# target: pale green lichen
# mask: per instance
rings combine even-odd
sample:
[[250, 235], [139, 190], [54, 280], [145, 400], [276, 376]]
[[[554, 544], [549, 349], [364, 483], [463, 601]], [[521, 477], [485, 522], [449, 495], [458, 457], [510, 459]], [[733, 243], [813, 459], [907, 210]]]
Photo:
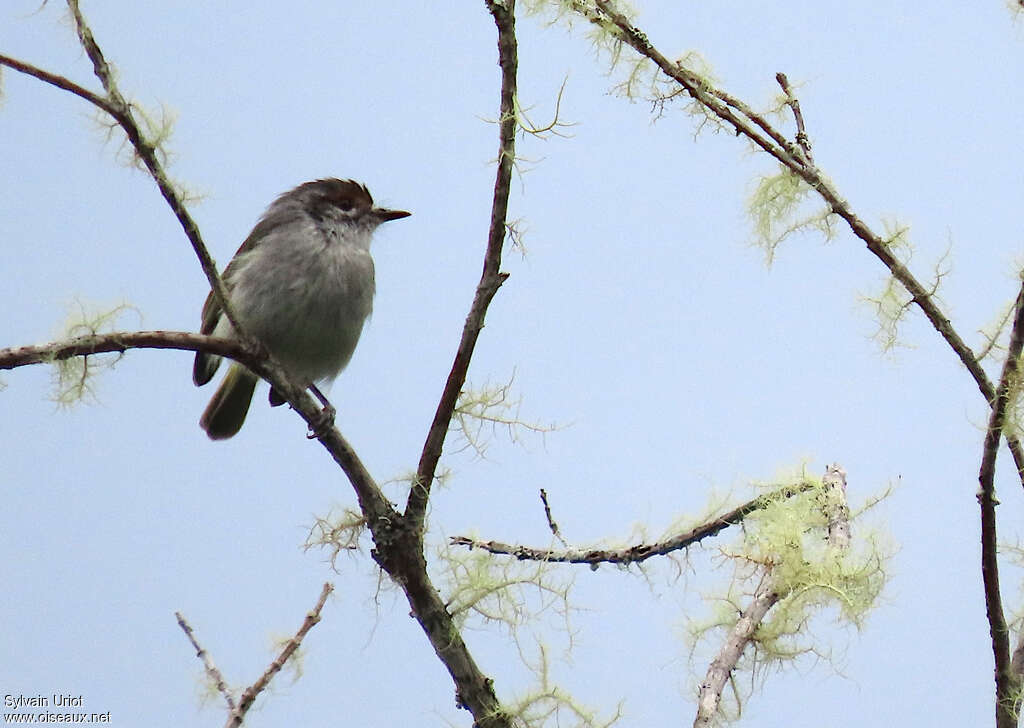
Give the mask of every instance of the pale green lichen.
[[621, 700], [610, 717], [601, 717], [595, 709], [583, 704], [568, 691], [560, 686], [552, 677], [550, 663], [546, 649], [538, 642], [536, 646], [537, 655], [533, 660], [524, 655], [523, 659], [535, 677], [535, 684], [522, 695], [505, 701], [507, 711], [527, 728], [540, 728], [551, 725], [578, 728], [608, 728], [618, 722], [624, 712]]
[[[831, 548], [826, 538], [827, 520], [823, 489], [817, 487], [799, 495], [778, 498], [746, 517], [741, 537], [720, 551], [727, 564], [732, 564], [730, 581], [722, 594], [709, 596], [712, 607], [709, 617], [691, 621], [688, 636], [698, 682], [703, 679], [707, 656], [715, 654], [756, 591], [767, 583], [779, 598], [757, 628], [735, 670], [749, 673], [752, 679], [734, 680], [731, 691], [725, 691], [720, 716], [725, 722], [738, 716], [747, 695], [768, 671], [794, 666], [802, 656], [833, 662], [833, 639], [820, 635], [832, 614], [832, 626], [860, 628], [879, 598], [887, 578], [886, 565], [894, 550], [881, 535], [856, 519], [867, 509], [862, 507], [853, 517], [858, 535], [850, 549]], [[875, 505], [884, 495], [872, 500], [867, 507]]]
[[778, 174], [761, 176], [748, 202], [748, 211], [754, 226], [755, 244], [763, 250], [767, 265], [771, 264], [781, 243], [796, 233], [811, 232], [819, 233], [827, 240], [831, 240], [835, 234], [836, 216], [826, 208], [809, 209], [809, 201], [816, 196], [813, 189], [800, 177], [787, 168], [780, 165]]
[[522, 399], [511, 394], [514, 380], [514, 372], [507, 382], [500, 384], [486, 383], [478, 388], [467, 382], [460, 394], [448, 429], [455, 434], [460, 442], [456, 447], [457, 453], [470, 448], [480, 457], [485, 456], [492, 437], [503, 431], [510, 442], [520, 445], [524, 431], [543, 435], [559, 428], [556, 423], [542, 424], [521, 419], [519, 413]]
[[[889, 353], [897, 347], [909, 347], [908, 343], [901, 338], [901, 326], [914, 306], [913, 296], [894, 275], [889, 275], [884, 281], [880, 290], [873, 294], [866, 294], [861, 297], [863, 302], [870, 307], [875, 317], [877, 328], [872, 335], [882, 352]], [[886, 234], [884, 244], [903, 266], [908, 266], [914, 253], [909, 237], [909, 227], [893, 221], [883, 221]], [[949, 245], [933, 266], [931, 280], [927, 283], [925, 295], [938, 299], [941, 284], [951, 270], [950, 255], [952, 249]]]
[[573, 577], [549, 562], [521, 561], [493, 555], [484, 551], [455, 549], [444, 546], [437, 551], [442, 570], [440, 578], [446, 598], [446, 605], [455, 622], [460, 628], [473, 622], [502, 625], [515, 639], [519, 629], [547, 614], [556, 615], [565, 634], [571, 640], [569, 593], [573, 582]]
[[367, 531], [367, 523], [365, 517], [353, 507], [342, 507], [333, 509], [325, 516], [315, 518], [314, 523], [310, 526], [304, 546], [304, 551], [316, 548], [328, 552], [331, 568], [338, 572], [337, 559], [343, 553], [355, 553], [360, 547], [360, 540]]
[[[109, 353], [73, 357], [66, 359], [52, 361], [52, 371], [53, 389], [50, 398], [61, 407], [71, 407], [85, 400], [96, 401], [96, 375], [115, 366], [124, 353]], [[86, 303], [77, 299], [68, 307], [68, 314], [59, 338], [68, 339], [84, 338], [113, 332], [119, 319], [130, 311], [141, 318], [138, 309], [126, 303], [122, 303], [107, 307]]]

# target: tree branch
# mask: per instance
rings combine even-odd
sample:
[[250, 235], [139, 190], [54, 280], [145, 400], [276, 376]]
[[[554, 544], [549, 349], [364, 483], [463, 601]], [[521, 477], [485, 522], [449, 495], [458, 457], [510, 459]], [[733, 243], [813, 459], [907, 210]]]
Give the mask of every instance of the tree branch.
[[558, 525], [554, 520], [548, 500], [547, 491], [541, 487], [539, 494], [542, 502], [546, 520], [549, 528], [553, 536], [566, 548], [568, 544], [561, 534]]
[[981, 513], [982, 572], [987, 616], [995, 665], [996, 699], [996, 728], [1016, 728], [1021, 704], [1021, 688], [1022, 676], [1010, 653], [1009, 633], [1001, 600], [998, 560], [998, 545], [995, 506], [999, 504], [995, 494], [994, 479], [998, 447], [1006, 422], [1007, 412], [1020, 382], [1019, 361], [1024, 342], [1024, 283], [1015, 302], [1015, 315], [1008, 348], [986, 432], [979, 474], [979, 491], [977, 495]]
[[776, 74], [776, 79], [785, 94], [787, 99], [786, 103], [792, 110], [797, 131], [795, 137], [798, 146], [803, 152], [808, 162], [813, 163], [813, 159], [809, 137], [806, 131], [805, 124], [799, 101], [791, 89], [787, 76], [780, 72]]
[[822, 480], [825, 502], [824, 506], [825, 514], [828, 519], [827, 540], [830, 547], [835, 550], [844, 551], [848, 549], [851, 539], [849, 519], [850, 514], [846, 496], [846, 472], [837, 464], [826, 466], [826, 473]]
[[240, 338], [246, 337], [228, 298], [227, 291], [198, 229], [157, 156], [157, 149], [146, 137], [136, 120], [131, 105], [120, 92], [109, 66], [79, 7], [78, 0], [67, 0], [79, 40], [92, 63], [94, 72], [106, 91], [106, 97], [102, 98], [80, 88], [73, 88], [59, 82], [60, 77], [48, 73], [49, 78], [33, 73], [36, 77], [70, 91], [89, 101], [111, 116], [124, 131], [137, 156], [143, 163], [156, 183], [162, 195], [181, 225], [222, 308]]
[[256, 370], [263, 361], [258, 352], [238, 341], [185, 332], [155, 330], [157, 331], [121, 332], [88, 335], [66, 340], [37, 345], [0, 349], [0, 370], [10, 370], [24, 366], [50, 363], [75, 357], [111, 353], [123, 353], [131, 349], [143, 348], [200, 351], [227, 357], [243, 363]]
[[[313, 430], [321, 425], [321, 408], [303, 388], [293, 383], [285, 371], [262, 352], [242, 342], [184, 332], [162, 331], [144, 331], [97, 334], [40, 345], [0, 349], [0, 370], [105, 353], [122, 353], [130, 349], [145, 348], [202, 351], [228, 357], [241, 363], [271, 384]], [[377, 523], [392, 524], [398, 520], [398, 514], [384, 496], [350, 445], [334, 426], [322, 431], [318, 439], [350, 480], [363, 512], [372, 528]]]
[[502, 70], [500, 149], [489, 236], [483, 271], [463, 332], [458, 349], [425, 443], [403, 516], [396, 514], [392, 521], [369, 521], [375, 544], [373, 558], [404, 591], [414, 615], [455, 684], [457, 705], [470, 711], [478, 728], [513, 728], [513, 719], [497, 699], [492, 680], [482, 672], [469, 651], [452, 617], [427, 573], [423, 536], [426, 507], [440, 454], [488, 306], [506, 276], [499, 272], [514, 148], [515, 119], [514, 112], [516, 49], [513, 0], [485, 0], [498, 29], [499, 62]]
[[185, 633], [202, 661], [207, 674], [225, 699], [229, 709], [229, 714], [225, 728], [237, 728], [243, 724], [245, 716], [260, 693], [266, 688], [270, 681], [282, 668], [299, 647], [307, 634], [320, 620], [320, 614], [334, 586], [325, 582], [318, 600], [312, 611], [308, 613], [299, 629], [293, 637], [287, 641], [280, 652], [256, 682], [245, 690], [237, 705], [221, 673], [213, 662], [207, 651], [200, 646], [192, 629], [179, 611], [175, 613], [179, 625]]
[[730, 631], [725, 643], [709, 667], [705, 680], [700, 686], [698, 693], [698, 708], [693, 724], [694, 728], [706, 728], [713, 725], [719, 707], [724, 686], [747, 646], [770, 609], [780, 600], [781, 596], [774, 588], [771, 576], [766, 574], [749, 605], [743, 611]]
[[[735, 668], [748, 644], [755, 639], [756, 633], [767, 614], [778, 602], [789, 595], [793, 589], [778, 585], [771, 566], [766, 566], [760, 582], [749, 605], [742, 612], [730, 630], [721, 649], [709, 666], [705, 680], [700, 686], [698, 694], [698, 706], [693, 724], [694, 728], [707, 728], [715, 723], [725, 684]], [[847, 551], [850, 543], [849, 512], [846, 497], [846, 472], [837, 464], [827, 465], [822, 482], [824, 497], [822, 507], [827, 520], [827, 537], [830, 548], [834, 553], [842, 554]]]
[[242, 725], [247, 712], [260, 693], [266, 688], [270, 681], [282, 668], [299, 647], [306, 635], [320, 620], [320, 614], [328, 597], [333, 590], [333, 585], [325, 582], [318, 600], [312, 611], [308, 612], [298, 631], [283, 647], [280, 653], [255, 683], [244, 691], [235, 710], [233, 710], [226, 724], [226, 728], [236, 728]]
[[87, 101], [112, 116], [116, 114], [116, 108], [105, 98], [97, 95], [63, 76], [46, 71], [33, 65], [0, 53], [0, 65], [6, 66], [22, 73], [36, 78], [44, 82], [71, 93]]
[[207, 675], [224, 698], [229, 710], [233, 713], [236, 709], [235, 701], [222, 674], [216, 666], [209, 654], [198, 642], [191, 627], [180, 612], [175, 612], [175, 616], [179, 625], [196, 651], [197, 657], [202, 661]]
[[[839, 216], [910, 294], [914, 302], [968, 370], [990, 407], [995, 407], [995, 389], [977, 357], [956, 331], [930, 292], [893, 254], [885, 240], [878, 236], [861, 220], [799, 145], [790, 142], [765, 119], [745, 104], [679, 65], [670, 61], [653, 47], [645, 34], [633, 26], [625, 16], [615, 10], [609, 0], [594, 0], [594, 6], [580, 0], [572, 4], [574, 9], [593, 23], [603, 28], [611, 28], [618, 38], [655, 64], [663, 73], [681, 86], [689, 95], [722, 121], [773, 157], [781, 164], [802, 179], [824, 199], [832, 213]], [[1024, 486], [1024, 447], [1016, 436], [1009, 436], [1007, 441], [1016, 465], [1020, 481]]]
[[769, 123], [740, 100], [717, 88], [681, 65], [671, 61], [652, 46], [646, 34], [634, 27], [624, 15], [616, 11], [608, 0], [596, 0], [593, 9], [581, 2], [575, 2], [574, 7], [590, 21], [603, 28], [614, 27], [615, 35], [642, 56], [652, 61], [660, 70], [677, 83], [694, 99], [704, 106], [725, 123], [733, 127], [737, 134], [745, 137], [787, 166], [796, 160], [796, 155], [792, 153], [793, 145]]
[[662, 541], [648, 544], [639, 544], [623, 549], [579, 549], [557, 550], [505, 544], [497, 541], [482, 541], [457, 535], [449, 540], [452, 545], [481, 549], [497, 555], [508, 555], [523, 560], [590, 565], [594, 567], [602, 563], [625, 564], [638, 563], [657, 556], [664, 556], [676, 551], [682, 550], [718, 533], [730, 526], [738, 524], [748, 515], [782, 498], [788, 498], [818, 487], [815, 483], [809, 481], [796, 485], [786, 486], [751, 500], [695, 528]]
[[415, 479], [406, 504], [405, 514], [411, 525], [421, 527], [439, 459], [457, 401], [465, 381], [469, 366], [488, 306], [508, 274], [500, 273], [501, 255], [507, 227], [506, 223], [511, 175], [515, 158], [515, 134], [517, 127], [515, 104], [518, 62], [513, 0], [507, 0], [503, 3], [492, 0], [484, 0], [497, 25], [499, 65], [501, 69], [499, 139], [499, 154], [493, 196], [490, 226], [482, 272], [453, 363], [422, 450]]

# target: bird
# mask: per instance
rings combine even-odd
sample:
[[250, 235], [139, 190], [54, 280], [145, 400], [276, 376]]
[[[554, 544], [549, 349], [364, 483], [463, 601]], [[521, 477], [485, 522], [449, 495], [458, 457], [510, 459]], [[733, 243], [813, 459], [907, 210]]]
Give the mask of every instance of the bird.
[[[374, 231], [383, 223], [410, 216], [408, 211], [376, 207], [367, 187], [350, 179], [327, 178], [306, 182], [280, 195], [266, 210], [225, 269], [222, 276], [232, 308], [244, 333], [256, 339], [297, 382], [313, 390], [323, 404], [328, 418], [333, 419], [334, 411], [315, 385], [332, 382], [350, 361], [372, 307], [375, 290], [375, 270], [370, 248]], [[228, 439], [239, 432], [248, 412], [259, 377], [243, 365], [234, 361], [202, 415], [199, 424], [211, 440]], [[240, 338], [211, 290], [202, 308], [200, 333], [225, 338]], [[193, 369], [193, 384], [201, 387], [214, 377], [222, 357], [204, 352], [196, 352]], [[284, 398], [272, 388], [269, 396], [272, 407], [284, 403]]]

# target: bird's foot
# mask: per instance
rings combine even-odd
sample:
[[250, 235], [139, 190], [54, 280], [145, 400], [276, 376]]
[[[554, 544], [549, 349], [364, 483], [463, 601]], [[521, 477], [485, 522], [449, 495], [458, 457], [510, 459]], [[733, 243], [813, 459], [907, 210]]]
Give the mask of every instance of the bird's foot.
[[317, 417], [314, 422], [310, 423], [307, 439], [318, 439], [326, 434], [334, 425], [336, 409], [328, 403], [323, 408]]
[[315, 384], [311, 384], [310, 388], [314, 395], [319, 400], [323, 407], [315, 422], [310, 423], [309, 432], [306, 437], [309, 439], [318, 439], [326, 434], [327, 430], [333, 427], [336, 414], [336, 410], [327, 399]]

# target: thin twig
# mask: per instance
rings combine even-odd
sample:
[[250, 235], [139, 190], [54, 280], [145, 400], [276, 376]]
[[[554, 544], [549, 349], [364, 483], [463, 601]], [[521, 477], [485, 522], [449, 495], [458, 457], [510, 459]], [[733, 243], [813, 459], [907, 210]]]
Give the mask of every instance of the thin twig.
[[116, 113], [115, 107], [105, 98], [100, 96], [77, 84], [63, 76], [49, 72], [26, 62], [4, 55], [0, 53], [0, 65], [8, 67], [78, 96], [101, 109], [112, 116]]
[[684, 549], [719, 533], [726, 528], [740, 523], [750, 514], [781, 498], [789, 498], [819, 486], [810, 481], [794, 485], [786, 486], [751, 500], [694, 528], [659, 542], [639, 544], [622, 549], [572, 549], [561, 551], [506, 544], [496, 541], [484, 541], [456, 535], [449, 540], [452, 545], [478, 548], [497, 555], [509, 555], [521, 560], [590, 565], [594, 567], [602, 563], [625, 564], [639, 563], [653, 557], [666, 555]]
[[791, 109], [793, 113], [797, 130], [795, 138], [798, 146], [803, 152], [808, 162], [813, 164], [813, 160], [810, 141], [806, 131], [805, 124], [798, 99], [791, 89], [787, 76], [784, 73], [780, 72], [776, 74], [776, 79], [785, 94], [787, 98], [787, 104]]
[[237, 708], [233, 709], [225, 728], [236, 728], [242, 725], [247, 712], [260, 693], [266, 688], [270, 681], [283, 667], [299, 647], [306, 635], [320, 620], [320, 614], [328, 597], [333, 590], [333, 585], [325, 582], [318, 600], [312, 611], [308, 612], [298, 631], [283, 647], [278, 655], [256, 682], [244, 691], [239, 701]]
[[320, 614], [333, 588], [332, 584], [325, 582], [318, 600], [312, 611], [308, 612], [298, 631], [282, 648], [280, 652], [256, 682], [243, 692], [237, 705], [221, 673], [206, 650], [200, 646], [192, 629], [180, 612], [175, 613], [178, 623], [185, 633], [202, 661], [207, 674], [225, 699], [229, 709], [229, 715], [225, 728], [237, 728], [242, 725], [246, 714], [259, 694], [264, 690], [272, 679], [283, 667], [299, 647], [307, 634], [320, 620]]
[[711, 111], [720, 119], [762, 149], [780, 160], [796, 161], [790, 150], [793, 146], [787, 139], [762, 117], [754, 112], [745, 103], [710, 84], [681, 65], [670, 60], [653, 47], [646, 34], [632, 25], [625, 16], [615, 10], [607, 0], [595, 0], [596, 14], [576, 6], [591, 22], [603, 26], [609, 22], [616, 28], [620, 38], [640, 54], [655, 63], [660, 70], [684, 88], [689, 95]]
[[558, 525], [553, 519], [546, 491], [543, 487], [540, 491], [540, 497], [542, 501], [545, 515], [549, 528], [552, 533], [564, 547], [568, 547], [567, 543], [561, 534]]
[[216, 666], [209, 654], [198, 642], [191, 627], [180, 612], [175, 612], [175, 616], [179, 625], [186, 635], [196, 651], [197, 656], [203, 663], [205, 671], [225, 700], [229, 709], [233, 713], [236, 709], [235, 701], [222, 674]]

